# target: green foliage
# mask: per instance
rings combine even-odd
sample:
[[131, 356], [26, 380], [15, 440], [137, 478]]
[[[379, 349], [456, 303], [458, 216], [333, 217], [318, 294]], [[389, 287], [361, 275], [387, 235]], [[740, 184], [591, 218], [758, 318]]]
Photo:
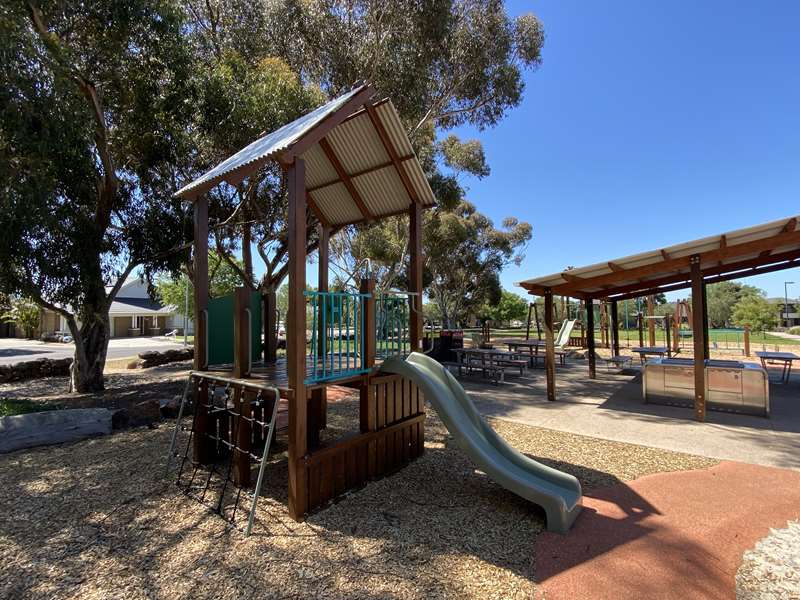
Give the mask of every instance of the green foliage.
[[9, 305], [7, 309], [0, 315], [0, 320], [7, 323], [13, 323], [18, 327], [24, 331], [25, 335], [28, 339], [33, 339], [35, 330], [39, 327], [41, 315], [41, 309], [36, 303], [29, 299], [18, 297], [12, 297], [8, 299]]
[[778, 322], [778, 317], [774, 305], [770, 304], [762, 295], [756, 294], [745, 294], [736, 304], [733, 308], [732, 315], [733, 322], [739, 326], [749, 326], [752, 331], [757, 332], [764, 332], [775, 328]]
[[498, 303], [502, 296], [499, 275], [503, 268], [510, 263], [519, 264], [523, 258], [522, 250], [531, 237], [531, 225], [512, 218], [505, 219], [501, 228], [496, 228], [490, 219], [477, 211], [471, 203], [464, 201], [453, 211], [434, 211], [425, 222], [423, 236], [427, 290], [432, 299], [438, 306], [445, 325], [466, 320], [470, 314], [475, 314], [484, 303]]
[[791, 327], [787, 332], [793, 335], [800, 335], [800, 326], [794, 326], [796, 327]]
[[477, 140], [471, 140], [463, 142], [456, 136], [451, 134], [439, 143], [445, 165], [457, 172], [467, 172], [479, 178], [489, 176], [490, 172], [481, 143]]
[[183, 38], [184, 24], [181, 11], [169, 0], [100, 0], [88, 3], [45, 2], [5, 3], [0, 10], [0, 169], [0, 229], [0, 289], [29, 298], [64, 315], [77, 344], [72, 383], [83, 392], [101, 389], [108, 335], [108, 308], [113, 298], [105, 286], [124, 280], [136, 264], [145, 264], [145, 270], [175, 269], [181, 256], [165, 252], [175, 244], [185, 225], [179, 203], [171, 198], [177, 156], [181, 155], [193, 96], [190, 58]]
[[[175, 306], [177, 313], [190, 318], [194, 317], [194, 288], [186, 274], [182, 273], [177, 278], [161, 277], [156, 281], [156, 293], [162, 304]], [[231, 264], [216, 252], [210, 252], [208, 260], [209, 266], [209, 294], [212, 299], [228, 295], [234, 292], [235, 288], [244, 285], [236, 267], [241, 268], [241, 262], [235, 266]], [[188, 289], [188, 313], [186, 313], [186, 301], [187, 287]]]
[[0, 417], [19, 415], [28, 413], [39, 412], [57, 409], [59, 407], [25, 399], [0, 398]]
[[708, 285], [707, 290], [708, 314], [709, 322], [712, 327], [722, 328], [729, 325], [732, 318], [735, 305], [745, 296], [757, 296], [761, 294], [760, 290], [752, 286], [730, 281]]
[[480, 317], [487, 318], [496, 324], [509, 324], [513, 321], [522, 321], [527, 319], [528, 307], [528, 301], [516, 294], [503, 289], [501, 293], [500, 300], [494, 304], [485, 304], [478, 313]]

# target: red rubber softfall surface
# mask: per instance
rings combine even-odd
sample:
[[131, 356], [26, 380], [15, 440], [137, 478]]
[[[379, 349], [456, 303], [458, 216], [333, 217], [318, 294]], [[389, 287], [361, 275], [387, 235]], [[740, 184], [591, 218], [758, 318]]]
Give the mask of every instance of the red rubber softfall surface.
[[656, 474], [626, 483], [591, 491], [584, 498], [584, 510], [567, 536], [549, 533], [539, 536], [536, 546], [535, 579], [547, 600], [660, 599], [735, 599], [735, 574], [741, 563], [743, 552], [769, 533], [770, 527], [783, 528], [789, 520], [800, 518], [800, 472], [733, 462], [723, 462], [709, 469]]

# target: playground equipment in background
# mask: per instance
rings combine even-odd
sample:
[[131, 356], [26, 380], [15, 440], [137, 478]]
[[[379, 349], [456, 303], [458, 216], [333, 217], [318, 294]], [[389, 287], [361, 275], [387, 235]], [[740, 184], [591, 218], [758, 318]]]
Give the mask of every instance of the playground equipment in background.
[[381, 364], [380, 371], [401, 376], [414, 382], [433, 406], [458, 445], [483, 472], [508, 490], [541, 507], [545, 510], [548, 530], [565, 534], [582, 509], [582, 492], [580, 484], [575, 477], [542, 464], [520, 453], [503, 440], [481, 416], [460, 384], [445, 367], [429, 357], [418, 353], [413, 353], [405, 359], [398, 357], [390, 357]]

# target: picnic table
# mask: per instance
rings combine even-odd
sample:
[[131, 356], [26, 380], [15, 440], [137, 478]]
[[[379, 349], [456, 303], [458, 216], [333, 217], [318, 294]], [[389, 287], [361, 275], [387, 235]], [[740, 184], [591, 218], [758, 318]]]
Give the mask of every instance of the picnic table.
[[769, 372], [767, 367], [768, 363], [782, 363], [782, 372], [778, 382], [782, 384], [788, 383], [791, 372], [792, 366], [794, 360], [800, 360], [800, 356], [790, 352], [756, 351], [756, 356], [760, 358], [762, 366], [768, 374]]
[[[535, 367], [538, 358], [544, 358], [545, 354], [539, 354], [539, 348], [546, 350], [546, 342], [543, 340], [516, 340], [511, 339], [498, 342], [506, 344], [510, 352], [514, 352], [523, 355], [527, 355], [530, 361], [530, 366]], [[555, 354], [562, 365], [565, 364], [566, 351], [555, 348]]]
[[524, 370], [527, 364], [527, 359], [521, 357], [520, 353], [513, 352], [497, 349], [471, 348], [453, 349], [457, 356], [457, 363], [460, 376], [465, 368], [469, 374], [474, 370], [481, 371], [484, 376], [488, 376], [494, 381], [503, 382], [506, 368], [519, 368], [520, 376], [524, 375]]
[[668, 352], [668, 348], [665, 346], [654, 346], [652, 347], [641, 347], [631, 348], [630, 351], [639, 354], [641, 363], [644, 364], [647, 356], [657, 356], [662, 359]]

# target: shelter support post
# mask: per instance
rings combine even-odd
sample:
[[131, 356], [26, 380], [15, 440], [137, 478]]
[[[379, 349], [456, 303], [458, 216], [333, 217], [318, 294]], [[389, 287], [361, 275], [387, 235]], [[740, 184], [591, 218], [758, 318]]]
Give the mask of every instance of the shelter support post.
[[544, 293], [545, 344], [546, 348], [545, 365], [546, 370], [547, 392], [547, 397], [549, 401], [555, 401], [556, 397], [555, 382], [555, 376], [554, 319], [553, 295], [551, 290], [547, 289]]
[[533, 303], [529, 303], [528, 309], [528, 313], [526, 327], [526, 335], [525, 339], [528, 340], [530, 339], [530, 334], [531, 322], [533, 307], [536, 305]]
[[648, 295], [646, 300], [647, 314], [648, 318], [647, 322], [648, 328], [648, 340], [650, 348], [656, 346], [656, 324], [653, 318], [655, 311], [655, 297], [652, 295]]
[[706, 346], [705, 340], [707, 333], [704, 326], [706, 307], [704, 303], [703, 280], [699, 255], [693, 255], [690, 260], [691, 274], [693, 329], [694, 351], [694, 409], [696, 421], [704, 421], [706, 412], [705, 383], [705, 363], [704, 358]]
[[614, 300], [610, 304], [611, 335], [612, 337], [612, 350], [613, 356], [619, 356], [620, 352], [619, 335], [618, 302]]
[[639, 343], [639, 347], [644, 347], [644, 333], [643, 329], [644, 319], [643, 315], [640, 310], [637, 314], [637, 324]]
[[306, 215], [305, 164], [303, 159], [297, 158], [285, 169], [286, 184], [288, 195], [288, 259], [289, 293], [287, 323], [287, 360], [288, 382], [291, 394], [289, 410], [288, 485], [288, 501], [290, 517], [301, 521], [307, 511], [308, 499], [304, 460], [308, 450], [307, 421], [307, 399], [305, 383], [306, 317], [304, 292], [306, 283]]
[[703, 356], [705, 361], [710, 358], [710, 337], [708, 332], [709, 330], [708, 313], [707, 306], [708, 308], [707, 295], [707, 286], [704, 281], [702, 286], [703, 318], [704, 344], [704, 351]]
[[423, 317], [422, 276], [422, 206], [415, 201], [409, 208], [409, 248], [410, 256], [409, 291], [413, 293], [411, 300], [412, 304], [409, 322], [411, 351], [418, 352], [422, 350]]
[[587, 297], [586, 299], [587, 313], [587, 326], [586, 331], [587, 355], [589, 370], [589, 375], [592, 379], [596, 378], [596, 365], [594, 327], [594, 304], [593, 299]]

